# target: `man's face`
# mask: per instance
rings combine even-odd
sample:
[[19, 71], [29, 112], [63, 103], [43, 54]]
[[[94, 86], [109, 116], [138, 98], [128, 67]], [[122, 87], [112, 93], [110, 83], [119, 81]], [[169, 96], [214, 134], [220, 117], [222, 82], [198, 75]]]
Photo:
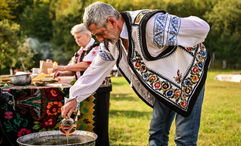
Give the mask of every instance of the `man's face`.
[[106, 41], [113, 43], [113, 44], [117, 42], [119, 38], [120, 33], [118, 31], [117, 27], [114, 25], [108, 22], [107, 23], [106, 27], [98, 27], [94, 24], [91, 24], [89, 27], [89, 29], [93, 35], [95, 35], [97, 39], [101, 42]]

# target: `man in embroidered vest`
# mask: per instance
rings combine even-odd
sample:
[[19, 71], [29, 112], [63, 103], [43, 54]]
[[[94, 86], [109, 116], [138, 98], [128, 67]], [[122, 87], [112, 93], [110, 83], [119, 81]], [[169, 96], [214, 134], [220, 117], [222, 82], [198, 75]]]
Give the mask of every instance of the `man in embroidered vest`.
[[74, 85], [71, 89], [70, 100], [63, 106], [62, 113], [62, 117], [69, 117], [76, 106], [76, 104], [90, 95], [101, 82], [106, 74], [110, 72], [114, 64], [116, 64], [121, 73], [128, 81], [138, 96], [147, 104], [153, 108], [152, 117], [149, 132], [149, 145], [153, 146], [160, 145], [168, 145], [169, 133], [171, 124], [175, 117], [176, 130], [175, 139], [176, 145], [196, 145], [199, 131], [202, 103], [204, 95], [204, 87], [210, 58], [207, 54], [207, 50], [202, 43], [205, 39], [210, 29], [208, 24], [203, 20], [197, 17], [193, 16], [182, 18], [169, 14], [164, 11], [150, 10], [129, 11], [120, 13], [114, 9], [111, 5], [100, 2], [95, 2], [86, 8], [83, 19], [84, 23], [95, 37], [102, 43], [100, 52], [85, 73], [78, 81], [80, 86]]
[[[102, 80], [102, 84], [97, 87], [99, 87], [94, 96], [87, 96], [90, 97], [81, 104], [87, 104], [86, 106], [82, 106], [79, 108], [81, 116], [77, 122], [83, 124], [84, 122], [87, 126], [82, 125], [83, 129], [82, 130], [94, 131], [98, 136], [97, 141], [96, 139], [96, 144], [100, 146], [109, 146], [108, 126], [109, 104], [110, 96], [110, 92], [112, 88], [110, 77], [105, 77], [104, 83]], [[80, 48], [75, 54], [72, 58], [70, 63], [65, 66], [58, 66], [54, 68], [55, 76], [62, 76], [75, 75], [77, 80], [79, 79], [84, 72], [89, 66], [92, 62], [92, 61], [97, 55], [100, 49], [99, 44], [91, 36], [90, 31], [82, 24], [77, 24], [71, 28], [71, 33], [74, 37], [76, 42]], [[77, 85], [78, 83], [74, 84]], [[70, 93], [71, 95], [71, 90]]]

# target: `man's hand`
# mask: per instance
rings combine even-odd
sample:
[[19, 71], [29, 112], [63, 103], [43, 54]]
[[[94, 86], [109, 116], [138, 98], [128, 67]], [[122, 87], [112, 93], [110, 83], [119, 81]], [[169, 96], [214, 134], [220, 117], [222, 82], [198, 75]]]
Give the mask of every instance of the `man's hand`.
[[63, 106], [62, 105], [61, 112], [61, 116], [66, 119], [70, 118], [71, 115], [75, 109], [77, 104], [76, 98], [73, 99], [69, 101]]

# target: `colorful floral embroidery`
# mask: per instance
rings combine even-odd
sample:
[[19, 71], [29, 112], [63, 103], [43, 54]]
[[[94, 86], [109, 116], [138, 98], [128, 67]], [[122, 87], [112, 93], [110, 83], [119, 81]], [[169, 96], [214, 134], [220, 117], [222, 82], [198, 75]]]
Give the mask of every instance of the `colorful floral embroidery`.
[[182, 100], [181, 103], [180, 103], [183, 108], [186, 108], [187, 104], [186, 101]]
[[194, 53], [195, 49], [196, 51], [197, 46], [198, 45], [191, 47], [187, 47], [185, 48], [188, 52], [193, 53]]
[[47, 88], [46, 91], [47, 98], [50, 100], [62, 100], [62, 96], [63, 96], [61, 91], [57, 88]]
[[43, 116], [41, 110], [42, 105], [45, 105], [46, 103], [46, 99], [42, 97], [41, 91], [40, 89], [34, 90], [28, 89], [24, 89], [26, 90], [18, 91], [17, 94], [21, 95], [20, 98], [15, 99], [17, 104], [16, 105], [17, 108], [19, 108], [20, 113], [24, 114], [29, 113], [30, 113], [34, 120], [38, 120], [39, 119]]
[[181, 82], [182, 74], [181, 75], [179, 68], [177, 72], [177, 77], [174, 77], [175, 81], [179, 84]]
[[154, 10], [150, 10], [146, 9], [147, 10], [142, 10], [136, 17], [134, 22], [136, 23], [134, 24], [139, 24], [140, 22], [140, 21], [145, 14], [149, 12], [152, 12]]
[[204, 61], [206, 57], [206, 50], [204, 46], [203, 45], [199, 45], [194, 49], [198, 49], [197, 52], [197, 57], [194, 62], [190, 72], [183, 79], [183, 75], [180, 72], [180, 70], [177, 71], [177, 77], [174, 77], [176, 82], [180, 84], [180, 87], [177, 87], [177, 86], [158, 75], [148, 70], [148, 69], [145, 65], [142, 58], [141, 57], [138, 53], [139, 52], [135, 52], [134, 55], [133, 60], [132, 58], [133, 65], [139, 75], [142, 76], [143, 80], [145, 80], [147, 85], [150, 86], [150, 89], [153, 89], [163, 97], [169, 99], [172, 104], [174, 103], [179, 107], [185, 110], [187, 110], [188, 104], [189, 104], [190, 96], [192, 95], [193, 91], [197, 85], [198, 81], [199, 82], [203, 72]]
[[2, 127], [5, 132], [6, 136], [11, 136], [14, 138], [20, 137], [33, 132], [37, 132], [49, 130], [58, 130], [59, 123], [62, 119], [60, 113], [60, 109], [63, 104], [63, 99], [68, 96], [69, 88], [40, 88], [36, 89], [36, 88], [23, 87], [17, 86], [19, 87], [9, 88], [3, 89], [4, 92], [8, 92], [14, 96], [16, 108], [14, 112], [12, 105], [8, 103], [4, 103], [1, 107], [0, 113], [1, 117]]
[[172, 98], [174, 94], [174, 89], [173, 88], [169, 89], [169, 90], [165, 92], [165, 94], [168, 98]]
[[192, 82], [195, 83], [198, 81], [199, 77], [196, 75], [191, 76], [192, 78]]
[[63, 105], [63, 103], [61, 102], [56, 101], [52, 102], [49, 102], [47, 106], [47, 114], [50, 115], [56, 115], [60, 113], [61, 113], [61, 108]]
[[177, 101], [181, 95], [181, 90], [180, 89], [176, 89], [174, 93], [174, 97]]
[[45, 128], [47, 130], [53, 128], [54, 128], [57, 123], [57, 119], [56, 116], [48, 116], [44, 118], [40, 121], [39, 126], [40, 124], [40, 128]]
[[18, 135], [16, 136], [20, 137], [31, 133], [31, 130], [24, 128], [22, 128], [18, 133]]
[[139, 68], [140, 67], [140, 63], [138, 62], [136, 62], [135, 65], [135, 67]]
[[195, 74], [199, 72], [197, 71], [199, 71], [197, 67], [194, 67], [192, 70], [192, 72]]
[[190, 87], [193, 85], [191, 81], [189, 80], [185, 80], [184, 83], [185, 86]]
[[154, 85], [155, 89], [160, 89], [161, 85], [161, 82], [155, 82]]
[[171, 86], [167, 81], [163, 81], [162, 84], [162, 90], [164, 91], [168, 90]]
[[9, 111], [7, 111], [3, 114], [5, 115], [4, 118], [7, 119], [12, 119], [13, 117], [13, 112]]
[[151, 75], [148, 80], [148, 81], [153, 82], [158, 78], [154, 75]]

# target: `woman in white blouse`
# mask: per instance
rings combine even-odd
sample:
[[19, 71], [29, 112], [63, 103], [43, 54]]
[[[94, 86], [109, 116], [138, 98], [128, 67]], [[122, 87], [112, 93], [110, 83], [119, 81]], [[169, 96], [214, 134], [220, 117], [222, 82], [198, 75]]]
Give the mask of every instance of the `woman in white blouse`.
[[[72, 58], [70, 63], [68, 65], [64, 66], [58, 66], [53, 69], [54, 73], [55, 71], [54, 77], [61, 76], [65, 76], [76, 75], [77, 80], [80, 76], [81, 72], [85, 71], [89, 66], [94, 58], [96, 56], [99, 49], [98, 45], [95, 45], [95, 41], [91, 36], [91, 34], [86, 28], [83, 24], [77, 24], [79, 25], [76, 25], [71, 29], [71, 33], [74, 37], [75, 41], [80, 48], [75, 54]], [[81, 54], [84, 52], [86, 54]]]
[[[80, 47], [80, 48], [75, 54], [72, 58], [71, 63], [65, 66], [58, 66], [54, 68], [55, 76], [54, 74], [55, 77], [60, 76], [64, 76], [75, 75], [77, 80], [84, 74], [84, 72], [90, 65], [99, 52], [100, 47], [98, 43], [91, 37], [91, 34], [86, 28], [83, 24], [77, 24], [79, 25], [75, 25], [71, 30], [71, 33], [74, 37], [76, 42]], [[101, 146], [109, 146], [108, 127], [109, 104], [110, 96], [110, 92], [112, 89], [111, 80], [110, 82], [110, 77], [106, 77], [107, 75], [103, 78], [105, 78], [104, 82], [98, 86], [98, 90], [96, 87], [94, 97], [94, 101], [90, 100], [85, 102], [93, 102], [94, 104], [94, 111], [93, 116], [94, 114], [94, 119], [92, 119], [94, 122], [93, 126], [95, 127], [92, 129], [98, 136], [98, 137], [96, 141], [96, 145]], [[80, 113], [83, 114], [85, 113]]]

